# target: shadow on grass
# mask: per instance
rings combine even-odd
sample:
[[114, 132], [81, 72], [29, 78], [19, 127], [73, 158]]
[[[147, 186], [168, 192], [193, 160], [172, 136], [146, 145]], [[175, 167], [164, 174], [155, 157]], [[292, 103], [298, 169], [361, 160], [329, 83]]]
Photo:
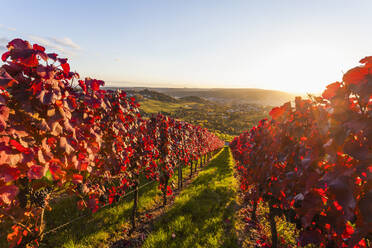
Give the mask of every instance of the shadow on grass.
[[[228, 148], [224, 148], [185, 190], [181, 194], [175, 204], [164, 218], [160, 217], [156, 228], [169, 222], [176, 227], [169, 226], [168, 239], [172, 241], [171, 245], [167, 241], [150, 243], [150, 247], [165, 247], [177, 245], [183, 247], [200, 247], [235, 247], [236, 238], [231, 231], [233, 224], [234, 201], [235, 192], [232, 186], [232, 180], [233, 176], [232, 167], [229, 163], [230, 153]], [[132, 196], [128, 196], [115, 206], [100, 210], [95, 214], [85, 217], [54, 233], [48, 234], [41, 243], [39, 247], [63, 247], [67, 248], [88, 247], [109, 247], [108, 240], [114, 241], [120, 239], [123, 234], [123, 229], [129, 229], [129, 217], [131, 213], [132, 201]], [[59, 201], [53, 208], [52, 212], [46, 212], [46, 230], [49, 230], [79, 216], [84, 213], [76, 210], [76, 198], [66, 198]], [[160, 199], [157, 183], [154, 183], [141, 190], [139, 200], [142, 211], [154, 205], [154, 201]], [[148, 240], [158, 236], [155, 229], [154, 234]], [[176, 233], [176, 238], [172, 238], [172, 233]], [[176, 244], [173, 240], [179, 240]], [[189, 169], [184, 167], [185, 172]]]
[[[130, 229], [130, 219], [133, 203], [133, 195], [130, 195], [121, 201], [116, 205], [106, 209], [102, 209], [95, 213], [81, 219], [54, 233], [48, 234], [39, 247], [63, 247], [67, 248], [84, 247], [109, 247], [110, 243], [115, 242], [122, 239], [123, 231]], [[46, 230], [49, 230], [81, 215], [87, 214], [90, 211], [84, 212], [78, 211], [76, 207], [77, 198], [66, 198], [58, 202], [53, 208], [52, 212], [46, 212], [46, 221], [47, 223]], [[156, 210], [161, 198], [161, 193], [158, 187], [158, 183], [154, 182], [139, 191], [139, 212], [151, 210], [152, 211]], [[183, 170], [185, 176], [189, 168], [184, 166]], [[171, 181], [177, 180], [174, 177]], [[146, 183], [145, 178], [143, 183]]]
[[155, 223], [154, 229], [145, 242], [143, 247], [149, 248], [152, 247], [237, 247], [237, 238], [234, 229], [234, 219], [236, 191], [236, 182], [233, 173], [233, 166], [229, 149], [226, 146], [210, 163], [199, 175], [191, 185], [184, 190], [176, 200], [172, 208]]
[[[94, 247], [106, 247], [107, 240], [121, 235], [124, 228], [127, 228], [130, 214], [131, 214], [132, 202], [133, 196], [130, 195], [115, 206], [100, 210], [96, 213], [89, 216], [85, 217], [54, 233], [47, 235], [43, 241], [40, 247]], [[70, 220], [75, 218], [84, 213], [76, 210], [76, 199], [72, 198], [66, 198], [58, 203], [51, 212], [47, 212], [46, 217], [47, 223], [46, 230], [49, 230]], [[140, 196], [139, 201], [141, 207], [152, 205], [154, 200], [159, 193], [156, 182], [139, 191]]]

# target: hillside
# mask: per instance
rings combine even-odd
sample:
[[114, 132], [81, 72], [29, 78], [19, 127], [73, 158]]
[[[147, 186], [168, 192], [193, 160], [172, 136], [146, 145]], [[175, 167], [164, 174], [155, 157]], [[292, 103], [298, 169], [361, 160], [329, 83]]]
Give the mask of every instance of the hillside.
[[211, 101], [216, 101], [222, 103], [252, 103], [264, 105], [269, 105], [273, 106], [278, 105], [291, 100], [294, 98], [294, 95], [284, 92], [271, 90], [255, 89], [190, 89], [186, 88], [182, 89], [176, 88], [158, 88], [157, 91], [162, 92], [174, 97], [195, 96], [202, 97], [207, 99]]
[[257, 124], [259, 120], [268, 117], [268, 112], [272, 107], [257, 104], [238, 102], [228, 102], [224, 103], [219, 101], [211, 101], [207, 100], [203, 97], [197, 96], [186, 96], [178, 98], [168, 96], [167, 94], [145, 89], [146, 90], [134, 91], [129, 91], [128, 93], [134, 96], [140, 104], [140, 109], [142, 116], [149, 117], [157, 113], [162, 113], [177, 119], [185, 121], [207, 128], [216, 133], [230, 135], [234, 136], [252, 127]]
[[190, 102], [205, 103], [211, 103], [211, 102], [207, 100], [202, 97], [196, 96], [187, 96], [179, 98], [180, 101], [186, 102]]
[[[177, 119], [185, 121], [205, 127], [214, 132], [234, 136], [253, 127], [260, 120], [268, 117], [268, 113], [271, 108], [272, 104], [294, 100], [291, 94], [282, 92], [258, 89], [211, 89], [167, 88], [149, 88], [133, 87], [131, 88], [123, 88], [130, 96], [134, 96], [140, 104], [140, 111], [143, 116], [148, 117], [157, 113], [162, 113]], [[105, 89], [117, 89], [108, 87]]]
[[[180, 98], [194, 96], [206, 99], [212, 101], [222, 103], [232, 103], [237, 104], [244, 103], [261, 104], [259, 105], [273, 106], [280, 105], [286, 102], [290, 101], [294, 99], [295, 95], [285, 92], [273, 90], [268, 90], [251, 88], [231, 89], [226, 88], [222, 89], [218, 89], [216, 88], [212, 89], [198, 88], [159, 88], [137, 87], [123, 87], [124, 90], [129, 91], [139, 92], [145, 89], [149, 89], [152, 91], [156, 91], [176, 98]], [[111, 87], [107, 87], [113, 89], [118, 89]]]

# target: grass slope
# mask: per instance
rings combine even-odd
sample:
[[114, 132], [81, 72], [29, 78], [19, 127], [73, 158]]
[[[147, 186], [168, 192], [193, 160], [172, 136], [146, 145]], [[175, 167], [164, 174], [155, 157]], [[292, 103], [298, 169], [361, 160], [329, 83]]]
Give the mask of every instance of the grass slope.
[[[133, 204], [133, 195], [130, 195], [118, 203], [114, 206], [108, 208], [102, 209], [95, 213], [81, 219], [64, 228], [46, 236], [40, 246], [41, 248], [52, 247], [75, 248], [91, 248], [100, 247], [104, 248], [109, 247], [111, 243], [121, 239], [123, 235], [123, 230], [130, 230], [130, 216]], [[46, 212], [46, 221], [47, 225], [46, 230], [49, 230], [79, 216], [82, 213], [76, 209], [76, 198], [67, 198], [61, 200], [54, 206], [52, 212]], [[139, 195], [139, 212], [144, 212], [162, 202], [161, 193], [158, 187], [158, 183], [154, 182], [140, 190]], [[183, 176], [188, 178], [190, 169], [189, 167], [183, 167]], [[6, 241], [1, 239], [0, 247], [6, 247]], [[177, 177], [173, 177], [171, 181], [177, 183]], [[142, 183], [146, 184], [145, 178]]]
[[234, 216], [236, 203], [237, 182], [233, 174], [233, 161], [229, 148], [225, 147], [221, 152], [217, 154], [207, 167], [199, 174], [198, 178], [177, 197], [174, 204], [168, 212], [156, 223], [153, 231], [148, 237], [143, 246], [144, 248], [163, 247], [175, 247], [179, 248], [184, 247], [237, 247], [237, 239], [234, 228], [235, 220]]
[[[133, 196], [129, 196], [114, 207], [103, 209], [93, 214], [89, 217], [84, 218], [53, 234], [48, 235], [42, 243], [40, 247], [86, 248], [105, 247], [109, 247], [108, 241], [113, 240], [120, 239], [124, 230], [130, 229], [130, 223], [129, 223], [132, 206], [132, 202]], [[52, 212], [47, 212], [47, 230], [53, 227], [66, 222], [81, 214], [76, 209], [76, 200], [72, 198], [67, 198], [56, 205]], [[157, 183], [154, 183], [140, 190], [139, 203], [139, 210], [142, 211], [154, 205], [156, 200], [160, 202], [160, 190], [158, 190]]]
[[190, 108], [195, 105], [203, 106], [202, 105], [201, 103], [191, 102], [181, 102], [177, 103], [169, 102], [164, 102], [157, 100], [151, 99], [147, 99], [145, 100], [140, 102], [140, 109], [144, 111], [146, 113], [158, 113], [160, 112], [173, 113], [177, 110], [183, 108], [188, 108], [185, 106], [189, 106], [189, 108]]
[[[155, 223], [154, 231], [145, 242], [144, 247], [237, 247], [237, 240], [234, 228], [235, 222], [234, 216], [237, 182], [233, 175], [233, 163], [231, 154], [227, 146], [221, 152], [217, 154], [207, 167], [201, 171], [195, 180], [181, 192], [168, 212]], [[68, 226], [46, 236], [40, 245], [41, 248], [48, 247], [78, 248], [109, 247], [111, 243], [121, 239], [125, 230], [129, 230], [130, 226], [129, 222], [132, 205], [132, 196], [130, 196], [111, 208], [103, 209]], [[76, 198], [64, 198], [54, 205], [52, 212], [46, 212], [47, 231], [82, 214], [76, 210]], [[157, 204], [161, 201], [161, 193], [156, 182], [140, 190], [139, 205], [139, 211], [143, 212]], [[185, 178], [189, 176], [189, 167], [183, 169]], [[2, 237], [0, 247], [7, 247]], [[172, 233], [176, 235], [173, 239]]]

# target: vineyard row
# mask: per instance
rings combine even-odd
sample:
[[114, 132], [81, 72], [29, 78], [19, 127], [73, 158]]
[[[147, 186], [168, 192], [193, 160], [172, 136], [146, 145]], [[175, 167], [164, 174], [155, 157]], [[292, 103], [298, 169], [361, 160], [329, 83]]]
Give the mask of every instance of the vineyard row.
[[76, 196], [78, 209], [90, 209], [94, 212], [104, 205], [111, 204], [131, 190], [135, 191], [132, 222], [134, 228], [138, 201], [138, 188], [141, 177], [159, 181], [159, 186], [163, 194], [163, 203], [166, 204], [166, 196], [172, 194], [172, 188], [169, 181], [178, 165], [186, 166], [199, 159], [205, 160], [212, 152], [222, 147], [224, 143], [208, 130], [161, 115], [156, 115], [148, 119], [142, 118], [134, 98], [126, 96], [125, 92], [103, 90], [104, 81], [89, 78], [81, 79], [78, 73], [71, 71], [67, 59], [58, 57], [56, 53], [46, 53], [44, 47], [19, 39], [14, 39], [7, 45], [8, 51], [1, 56], [4, 63], [0, 69], [0, 211], [0, 222], [10, 221], [14, 223], [7, 237], [10, 247], [19, 246], [37, 246], [44, 233], [44, 211], [50, 210], [50, 201], [62, 195]]
[[367, 247], [372, 240], [372, 57], [367, 57], [359, 61], [362, 65], [351, 69], [343, 75], [343, 81], [329, 84], [321, 96], [307, 99], [296, 98], [294, 104], [289, 102], [279, 107], [273, 108], [270, 113], [271, 119], [262, 120], [257, 126], [235, 138], [230, 144], [240, 177], [241, 188], [245, 193], [246, 201], [253, 206], [252, 219], [256, 221], [257, 204], [264, 201], [269, 207], [269, 217], [272, 233], [272, 247], [278, 247], [278, 238], [275, 221], [276, 216], [284, 217], [290, 222], [295, 223], [299, 231], [298, 246], [312, 244], [318, 247]]

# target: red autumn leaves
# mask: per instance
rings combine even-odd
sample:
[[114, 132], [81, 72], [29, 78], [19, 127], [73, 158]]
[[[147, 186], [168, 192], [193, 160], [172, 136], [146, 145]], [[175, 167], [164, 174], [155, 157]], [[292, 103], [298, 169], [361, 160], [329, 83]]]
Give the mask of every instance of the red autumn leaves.
[[[8, 51], [1, 57], [4, 62], [0, 70], [0, 205], [8, 214], [31, 230], [38, 230], [40, 222], [41, 208], [33, 203], [26, 203], [31, 190], [35, 192], [49, 187], [54, 192], [64, 192], [70, 195], [77, 195], [80, 200], [77, 204], [79, 208], [87, 207], [96, 212], [101, 206], [112, 203], [127, 192], [134, 185], [136, 176], [140, 175], [159, 180], [161, 174], [171, 176], [175, 165], [180, 162], [195, 159], [201, 155], [223, 146], [223, 142], [205, 129], [159, 115], [152, 120], [143, 120], [139, 113], [138, 105], [133, 98], [128, 98], [123, 91], [107, 91], [100, 88], [105, 84], [102, 80], [87, 78], [79, 81], [79, 75], [71, 71], [67, 60], [53, 53], [46, 53], [44, 47], [20, 39], [16, 39], [8, 43]], [[20, 235], [18, 225], [8, 237], [11, 246], [24, 241], [22, 237], [30, 234]], [[171, 188], [167, 188], [167, 195], [172, 193]], [[73, 83], [77, 78], [79, 87]], [[163, 162], [159, 167], [157, 161]], [[105, 202], [106, 195], [109, 201]]]
[[343, 80], [346, 84], [361, 85], [365, 84], [370, 80], [372, 64], [372, 56], [370, 56], [364, 58], [360, 60], [360, 63], [364, 64], [364, 65], [351, 69], [343, 76]]
[[372, 57], [366, 57], [359, 62], [363, 64], [346, 72], [342, 81], [329, 84], [321, 96], [306, 101], [297, 97], [293, 108], [289, 102], [280, 107], [273, 108], [270, 114], [273, 120], [262, 120], [258, 126], [234, 139], [230, 144], [241, 178], [241, 188], [246, 191], [247, 197], [257, 202], [262, 199], [278, 208], [278, 214], [288, 217], [289, 212], [295, 213], [290, 219], [301, 230], [299, 240], [302, 245], [312, 243], [321, 247], [328, 245], [339, 247], [365, 247], [365, 238], [371, 235], [372, 217], [372, 175], [371, 171], [372, 151], [372, 100]]

